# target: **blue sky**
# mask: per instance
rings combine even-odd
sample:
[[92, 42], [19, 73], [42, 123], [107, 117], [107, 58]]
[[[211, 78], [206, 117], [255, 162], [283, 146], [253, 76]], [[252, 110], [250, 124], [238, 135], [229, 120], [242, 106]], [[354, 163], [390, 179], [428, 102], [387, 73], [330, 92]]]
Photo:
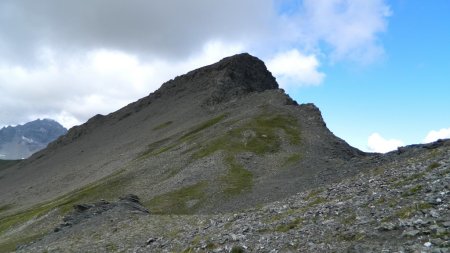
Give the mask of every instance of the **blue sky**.
[[0, 4], [0, 127], [19, 124], [39, 118], [53, 118], [67, 127], [81, 124], [97, 113], [108, 114], [154, 91], [164, 82], [178, 75], [237, 53], [248, 52], [262, 59], [288, 94], [300, 103], [313, 102], [319, 107], [330, 130], [354, 146], [367, 151], [386, 152], [402, 145], [432, 141], [441, 138], [450, 138], [449, 95], [450, 51], [450, 1], [444, 0], [425, 1], [413, 0], [236, 0], [221, 1], [197, 0], [183, 1], [104, 0], [78, 1], [42, 0], [38, 1], [18, 0], [2, 0]]
[[335, 63], [325, 62], [321, 69], [327, 76], [320, 86], [305, 87], [287, 90], [296, 100], [313, 102], [318, 105], [329, 127], [333, 132], [353, 145], [367, 150], [367, 137], [376, 132], [385, 138], [401, 140], [405, 144], [421, 143], [430, 130], [437, 130], [450, 127], [450, 17], [450, 1], [439, 0], [434, 2], [414, 1], [388, 1], [392, 13], [388, 20], [387, 30], [379, 38], [379, 42], [384, 49], [384, 55], [367, 65], [346, 61]]

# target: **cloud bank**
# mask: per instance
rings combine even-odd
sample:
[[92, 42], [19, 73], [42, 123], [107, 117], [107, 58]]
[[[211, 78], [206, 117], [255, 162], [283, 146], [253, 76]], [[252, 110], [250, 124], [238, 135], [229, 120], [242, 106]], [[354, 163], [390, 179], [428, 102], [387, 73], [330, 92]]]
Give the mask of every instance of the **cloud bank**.
[[[136, 100], [156, 89], [164, 82], [170, 79], [175, 75], [182, 74], [194, 68], [200, 67], [240, 50], [240, 45], [226, 45], [216, 42], [212, 42], [205, 45], [201, 53], [195, 57], [185, 59], [176, 63], [161, 59], [145, 62], [140, 61], [137, 57], [118, 51], [98, 50], [90, 52], [83, 56], [69, 62], [59, 63], [57, 59], [49, 59], [49, 63], [45, 67], [30, 69], [19, 67], [0, 67], [0, 86], [1, 120], [8, 122], [26, 122], [38, 118], [51, 118], [56, 120], [66, 127], [80, 124], [97, 113], [106, 114], [121, 108], [132, 101]], [[7, 85], [12, 82], [15, 85]]]
[[405, 146], [401, 140], [393, 139], [386, 139], [383, 137], [378, 133], [374, 133], [368, 137], [368, 147], [369, 151], [373, 152], [384, 153], [394, 150], [401, 146]]
[[[401, 146], [405, 145], [403, 141], [398, 139], [386, 139], [378, 133], [372, 133], [368, 138], [367, 146], [369, 151], [374, 152], [385, 153], [396, 149]], [[436, 141], [440, 139], [446, 139], [450, 138], [450, 128], [443, 128], [439, 130], [431, 130], [426, 136], [421, 143], [428, 143]]]
[[426, 143], [437, 141], [439, 139], [445, 139], [450, 138], [450, 128], [445, 128], [438, 130], [434, 130], [430, 131], [424, 139], [423, 142]]
[[350, 1], [346, 0], [319, 1], [305, 0], [287, 0], [209, 1], [203, 0], [181, 1], [110, 0], [74, 1], [43, 0], [39, 1], [16, 0], [2, 0], [0, 4], [0, 125], [18, 124], [40, 117], [52, 117], [67, 127], [82, 123], [97, 113], [109, 113], [155, 90], [165, 81], [189, 70], [217, 61], [226, 56], [247, 51], [265, 60], [283, 87], [295, 87], [320, 85], [327, 74], [319, 68], [331, 61], [362, 59], [366, 56], [372, 60], [383, 51], [377, 36], [386, 30], [389, 8], [383, 0]]
[[0, 5], [0, 37], [2, 41], [0, 48], [1, 54], [14, 58], [19, 62], [27, 64], [31, 59], [39, 56], [39, 51], [43, 48], [50, 48], [59, 53], [64, 53], [68, 54], [94, 50], [100, 48], [111, 50], [120, 50], [143, 57], [153, 57], [173, 59], [185, 58], [195, 53], [200, 53], [205, 42], [213, 40], [232, 41], [241, 41], [252, 40], [271, 32], [271, 26], [274, 14], [271, 0], [252, 0], [244, 1], [232, 0], [220, 2], [216, 1], [194, 0], [189, 1], [139, 0], [93, 0], [88, 2], [76, 1], [42, 0], [38, 1], [18, 0], [4, 0]]

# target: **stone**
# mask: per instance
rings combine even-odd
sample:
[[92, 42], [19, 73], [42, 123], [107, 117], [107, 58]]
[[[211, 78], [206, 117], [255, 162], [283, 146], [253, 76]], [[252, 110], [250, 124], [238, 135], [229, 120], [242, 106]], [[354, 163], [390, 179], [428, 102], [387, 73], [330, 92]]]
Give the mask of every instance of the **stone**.
[[429, 197], [426, 201], [430, 204], [431, 204], [436, 206], [441, 204], [442, 203], [442, 199], [441, 198]]
[[147, 245], [151, 244], [155, 242], [156, 242], [157, 238], [149, 238], [146, 242]]
[[92, 205], [84, 204], [78, 204], [76, 205], [75, 205], [72, 207], [76, 210], [74, 211], [82, 212], [87, 210], [92, 207]]
[[388, 223], [382, 223], [379, 228], [380, 230], [385, 231], [390, 231], [395, 229], [396, 227], [396, 225], [390, 222], [386, 222]]
[[418, 230], [406, 230], [408, 231], [404, 231], [402, 235], [408, 237], [414, 237], [420, 234], [422, 232]]
[[442, 228], [438, 228], [435, 233], [439, 236], [440, 235], [445, 235], [443, 234], [448, 233], [448, 229]]
[[434, 232], [438, 230], [437, 229], [441, 228], [437, 225], [432, 225], [428, 227], [430, 228], [429, 229]]
[[140, 203], [140, 200], [138, 196], [133, 194], [128, 194], [124, 196], [119, 198], [121, 200], [129, 201], [131, 202]]
[[430, 213], [430, 216], [434, 218], [438, 218], [440, 215], [438, 211], [436, 210], [430, 210], [429, 215]]
[[418, 219], [412, 222], [414, 223], [412, 224], [417, 225], [425, 225], [428, 223], [426, 222], [421, 219]]

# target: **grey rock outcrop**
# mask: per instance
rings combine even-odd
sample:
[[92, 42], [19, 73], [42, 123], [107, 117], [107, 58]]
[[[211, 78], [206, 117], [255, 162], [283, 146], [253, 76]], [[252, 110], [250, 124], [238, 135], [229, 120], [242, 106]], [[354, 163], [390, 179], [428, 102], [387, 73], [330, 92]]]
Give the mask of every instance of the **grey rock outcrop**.
[[[74, 210], [63, 218], [63, 223], [54, 229], [54, 232], [59, 232], [66, 228], [83, 223], [90, 222], [90, 226], [92, 226], [96, 223], [101, 223], [105, 221], [106, 212], [109, 216], [122, 217], [132, 213], [145, 214], [149, 214], [149, 212], [141, 203], [139, 199], [135, 194], [129, 194], [122, 197], [120, 197], [119, 201], [111, 202], [104, 200], [95, 203], [89, 204], [77, 204], [73, 206]], [[95, 218], [96, 222], [92, 222], [93, 218]]]

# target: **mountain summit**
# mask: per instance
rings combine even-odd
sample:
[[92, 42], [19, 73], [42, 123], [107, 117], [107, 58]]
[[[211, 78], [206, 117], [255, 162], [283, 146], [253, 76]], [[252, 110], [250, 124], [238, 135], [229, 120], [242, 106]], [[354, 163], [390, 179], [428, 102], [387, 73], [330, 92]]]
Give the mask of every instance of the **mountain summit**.
[[[27, 242], [26, 238], [34, 238], [50, 233], [34, 246], [58, 244], [72, 238], [87, 236], [85, 242], [93, 243], [93, 239], [81, 231], [103, 231], [108, 238], [97, 244], [105, 251], [104, 241], [122, 241], [109, 233], [122, 228], [109, 226], [125, 223], [132, 227], [132, 231], [124, 229], [116, 234], [135, 233], [140, 225], [126, 220], [131, 215], [160, 215], [143, 218], [154, 229], [149, 232], [154, 235], [142, 246], [158, 251], [167, 246], [173, 251], [183, 251], [178, 246], [193, 236], [188, 235], [178, 238], [178, 231], [198, 231], [212, 227], [234, 231], [229, 240], [213, 241], [224, 246], [221, 251], [228, 251], [230, 242], [240, 242], [246, 233], [284, 233], [299, 226], [305, 216], [288, 219], [290, 214], [335, 213], [321, 205], [332, 196], [339, 197], [339, 193], [329, 191], [329, 195], [315, 189], [331, 186], [346, 190], [342, 205], [352, 204], [347, 195], [351, 193], [358, 194], [359, 185], [339, 184], [358, 175], [387, 166], [401, 166], [415, 157], [425, 157], [428, 149], [440, 156], [438, 151], [448, 146], [446, 141], [430, 146], [408, 148], [385, 156], [365, 153], [352, 147], [332, 133], [326, 126], [319, 109], [312, 104], [299, 104], [279, 89], [275, 79], [260, 60], [248, 54], [239, 54], [190, 72], [165, 83], [155, 92], [108, 115], [96, 115], [81, 126], [74, 127], [47, 147], [26, 160], [14, 165], [7, 165], [0, 170], [0, 243]], [[155, 230], [164, 220], [179, 228], [171, 234], [172, 242], [156, 237], [169, 231]], [[259, 229], [235, 227], [238, 217], [247, 217], [246, 224], [258, 223]], [[82, 251], [94, 250], [73, 238], [71, 245]], [[189, 223], [190, 217], [195, 220], [208, 217], [208, 224], [201, 222], [202, 229]], [[174, 225], [173, 214], [188, 214], [193, 216], [182, 216], [183, 225]], [[267, 221], [284, 221], [273, 228], [268, 228], [260, 223]], [[231, 212], [244, 212], [243, 216], [230, 217], [222, 219], [222, 214]], [[268, 207], [260, 212], [254, 211], [248, 217], [245, 210], [262, 206]], [[299, 192], [310, 192], [299, 200]], [[192, 226], [197, 228], [185, 230], [179, 226]], [[277, 208], [277, 201], [283, 201], [283, 208]], [[223, 225], [223, 220], [228, 220], [230, 225]], [[279, 212], [279, 218], [270, 216]], [[331, 232], [340, 230], [332, 226]], [[60, 216], [65, 217], [59, 226]], [[320, 205], [320, 210], [310, 211]]]
[[153, 97], [160, 97], [175, 96], [181, 93], [190, 94], [196, 96], [202, 96], [205, 104], [214, 104], [230, 100], [252, 92], [260, 92], [272, 89], [278, 89], [278, 85], [275, 79], [267, 69], [264, 63], [257, 58], [246, 53], [242, 53], [237, 55], [225, 58], [214, 64], [197, 69], [176, 78], [165, 83], [155, 92]]
[[[2, 194], [1, 201], [7, 203], [14, 202], [18, 195], [24, 200], [16, 205], [25, 207], [60, 197], [62, 193], [76, 194], [79, 190], [96, 185], [93, 194], [86, 195], [87, 199], [118, 197], [123, 192], [131, 192], [141, 197], [143, 203], [148, 205], [150, 211], [161, 213], [221, 212], [235, 210], [274, 200], [317, 185], [329, 180], [333, 181], [354, 173], [358, 170], [349, 160], [355, 157], [362, 157], [366, 155], [336, 137], [327, 129], [318, 108], [311, 104], [299, 105], [281, 90], [272, 75], [261, 60], [245, 53], [226, 58], [216, 63], [190, 72], [167, 82], [150, 95], [106, 116], [97, 115], [81, 126], [77, 126], [23, 163], [0, 172], [0, 189], [6, 193], [13, 186], [20, 191], [10, 194]], [[175, 199], [170, 202], [160, 202], [164, 197], [197, 188], [201, 194]], [[331, 164], [340, 164], [339, 169]]]
[[185, 84], [191, 91], [198, 91], [198, 89], [207, 89], [209, 92], [208, 103], [213, 104], [225, 101], [252, 92], [260, 92], [271, 89], [278, 89], [278, 85], [275, 79], [267, 69], [264, 63], [257, 58], [246, 53], [241, 54], [225, 58], [217, 63], [191, 72], [175, 80], [172, 85], [180, 85]]
[[[363, 152], [351, 147], [328, 130], [317, 107], [311, 104], [299, 105], [281, 90], [272, 75], [261, 60], [248, 54], [239, 54], [190, 72], [167, 82], [150, 95], [106, 116], [97, 115], [81, 126], [77, 126], [23, 163], [0, 172], [0, 190], [7, 193], [0, 196], [2, 203], [14, 203], [19, 195], [22, 200], [16, 207], [27, 207], [60, 197], [65, 193], [76, 196], [84, 189], [94, 187], [94, 191], [81, 199], [90, 200], [98, 198], [119, 197], [124, 191], [138, 195], [151, 212], [164, 213], [222, 212], [241, 209], [290, 195], [302, 189], [307, 189], [327, 181], [333, 181], [359, 171], [353, 164], [348, 162], [353, 158], [366, 156]], [[200, 194], [189, 195], [167, 202], [162, 199], [193, 189]], [[10, 191], [11, 187], [18, 189], [14, 193]]]
[[173, 88], [177, 87], [182, 89], [187, 88], [191, 91], [195, 92], [204, 89], [208, 89], [216, 92], [219, 97], [230, 97], [253, 92], [259, 92], [270, 89], [278, 89], [278, 85], [275, 79], [267, 69], [264, 63], [257, 58], [246, 53], [242, 53], [237, 55], [225, 58], [214, 64], [192, 71], [169, 82], [162, 86], [161, 90]]

